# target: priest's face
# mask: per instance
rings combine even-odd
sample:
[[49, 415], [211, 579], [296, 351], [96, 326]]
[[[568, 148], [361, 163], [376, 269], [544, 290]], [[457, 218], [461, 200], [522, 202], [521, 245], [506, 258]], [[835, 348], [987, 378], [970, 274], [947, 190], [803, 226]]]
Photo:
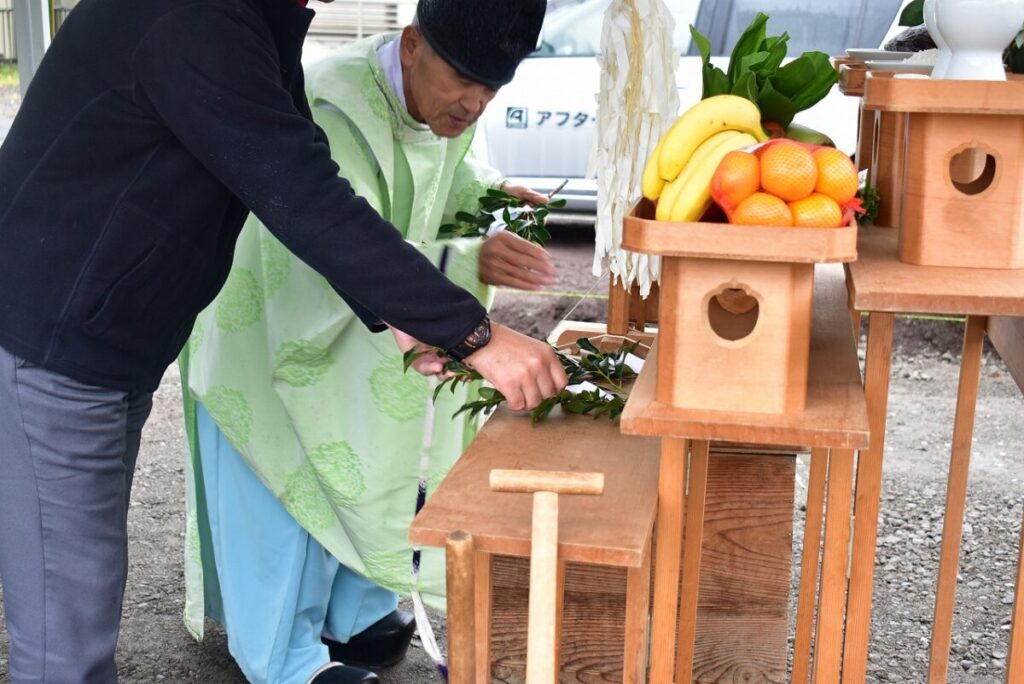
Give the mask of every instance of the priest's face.
[[436, 135], [444, 137], [458, 137], [481, 116], [486, 107], [496, 94], [498, 90], [461, 76], [431, 48], [419, 30], [414, 27], [406, 27], [402, 35], [401, 48], [401, 57], [403, 68], [403, 84], [408, 110], [411, 116], [419, 122], [427, 124]]

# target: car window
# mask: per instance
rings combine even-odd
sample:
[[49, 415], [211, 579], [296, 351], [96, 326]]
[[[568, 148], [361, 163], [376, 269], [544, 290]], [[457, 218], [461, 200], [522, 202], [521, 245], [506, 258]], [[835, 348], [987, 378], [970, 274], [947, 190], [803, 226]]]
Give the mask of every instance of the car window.
[[[599, 54], [604, 13], [612, 0], [550, 0], [542, 31], [540, 47], [534, 56], [556, 56], [591, 57]], [[667, 3], [675, 20], [674, 43], [680, 53], [685, 55], [690, 45], [689, 25], [695, 22], [700, 0], [675, 0]]]
[[[844, 54], [845, 49], [852, 47], [876, 48], [880, 46], [903, 0], [733, 0], [729, 2], [717, 2], [706, 0], [701, 5], [696, 24], [701, 33], [709, 37], [717, 52], [723, 50], [722, 46], [732, 46], [760, 10], [771, 16], [768, 25], [769, 34], [778, 35], [785, 31], [790, 35], [788, 51], [791, 56], [816, 49], [830, 55]], [[689, 54], [697, 54], [691, 46]]]

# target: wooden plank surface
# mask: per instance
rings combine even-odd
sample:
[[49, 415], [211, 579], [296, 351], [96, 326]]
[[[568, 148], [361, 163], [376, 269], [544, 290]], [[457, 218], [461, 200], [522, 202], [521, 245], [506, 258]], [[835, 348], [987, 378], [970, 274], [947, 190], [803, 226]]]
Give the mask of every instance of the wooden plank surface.
[[[776, 684], [787, 681], [788, 596], [790, 592], [795, 466], [794, 456], [762, 453], [721, 453], [713, 447], [709, 465], [694, 671], [694, 678], [705, 684]], [[562, 682], [623, 683], [623, 645], [627, 575], [624, 569], [570, 563], [566, 577], [561, 646]], [[528, 559], [494, 557], [493, 678], [477, 680], [519, 684], [525, 680]], [[645, 681], [658, 682], [652, 675]]]
[[654, 221], [655, 206], [650, 200], [641, 199], [624, 219], [622, 247], [628, 250], [664, 256], [799, 263], [844, 262], [856, 259], [857, 222], [840, 228], [807, 228], [733, 225], [726, 223], [684, 222]]
[[860, 231], [857, 261], [846, 265], [853, 306], [859, 311], [881, 311], [899, 313], [970, 314], [996, 316], [1024, 316], [1024, 269], [1005, 270], [919, 266], [900, 262], [897, 255], [897, 231], [875, 228]]
[[860, 449], [868, 446], [869, 426], [855, 344], [849, 323], [846, 292], [840, 267], [833, 265], [821, 265], [816, 268], [814, 312], [812, 326], [807, 399], [805, 411], [787, 414], [741, 413], [674, 408], [655, 401], [655, 382], [657, 371], [657, 354], [652, 352], [631, 394], [621, 420], [622, 431], [629, 434], [664, 435], [697, 439], [771, 445], [798, 445], [806, 447], [834, 447]]
[[1005, 363], [1011, 375], [1020, 389], [1024, 393], [1024, 318], [993, 317], [988, 320], [988, 336], [994, 347]]
[[528, 556], [530, 552], [531, 518], [531, 495], [491, 492], [488, 482], [491, 469], [531, 469], [605, 473], [606, 489], [602, 496], [566, 496], [561, 504], [560, 552], [563, 560], [635, 567], [641, 566], [648, 533], [655, 515], [658, 481], [658, 440], [631, 437], [621, 434], [613, 422], [557, 412], [533, 428], [528, 417], [500, 409], [486, 424], [414, 521], [409, 533], [412, 545], [443, 546], [448, 532], [463, 528], [472, 534], [478, 551], [504, 555]]
[[1024, 114], [1024, 82], [1016, 80], [999, 81], [957, 81], [953, 83], [944, 80], [888, 78], [878, 78], [869, 73], [865, 83], [864, 106], [869, 109], [885, 111], [963, 114], [985, 114], [1019, 116]]

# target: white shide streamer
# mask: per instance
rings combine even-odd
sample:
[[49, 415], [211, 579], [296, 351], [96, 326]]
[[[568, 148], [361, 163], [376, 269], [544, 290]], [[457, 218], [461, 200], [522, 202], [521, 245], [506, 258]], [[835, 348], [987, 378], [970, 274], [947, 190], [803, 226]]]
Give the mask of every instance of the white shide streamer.
[[618, 282], [628, 289], [634, 282], [639, 283], [641, 294], [645, 297], [659, 277], [660, 263], [659, 258], [622, 251], [622, 220], [631, 203], [640, 197], [642, 172], [647, 159], [664, 133], [676, 118], [679, 102], [675, 76], [678, 58], [672, 39], [675, 21], [663, 0], [613, 0], [606, 11], [603, 24], [600, 63], [601, 71], [596, 133], [587, 174], [597, 179], [598, 201], [596, 224], [596, 245], [593, 272], [597, 277], [606, 266]]

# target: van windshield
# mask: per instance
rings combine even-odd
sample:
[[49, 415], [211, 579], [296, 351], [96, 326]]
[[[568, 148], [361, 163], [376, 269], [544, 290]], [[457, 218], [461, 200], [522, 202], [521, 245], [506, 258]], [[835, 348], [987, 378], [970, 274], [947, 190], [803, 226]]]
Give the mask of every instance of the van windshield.
[[[902, 0], [733, 0], [729, 2], [710, 0], [666, 0], [674, 19], [673, 42], [680, 54], [697, 54], [696, 47], [691, 45], [689, 26], [694, 23], [710, 40], [717, 54], [728, 54], [742, 32], [760, 11], [770, 14], [769, 33], [776, 36], [784, 31], [790, 34], [789, 53], [794, 55], [813, 49], [832, 55], [842, 54], [847, 47], [878, 47], [882, 43]], [[603, 17], [612, 0], [550, 0], [541, 36], [541, 44], [534, 56], [594, 57], [600, 52]]]
[[[557, 56], [590, 57], [596, 56], [600, 50], [602, 24], [605, 12], [612, 0], [549, 0], [548, 7], [541, 35], [541, 44], [534, 56]], [[701, 0], [674, 0], [666, 3], [675, 18], [674, 43], [680, 54], [686, 54], [691, 41], [688, 25], [695, 21]]]

